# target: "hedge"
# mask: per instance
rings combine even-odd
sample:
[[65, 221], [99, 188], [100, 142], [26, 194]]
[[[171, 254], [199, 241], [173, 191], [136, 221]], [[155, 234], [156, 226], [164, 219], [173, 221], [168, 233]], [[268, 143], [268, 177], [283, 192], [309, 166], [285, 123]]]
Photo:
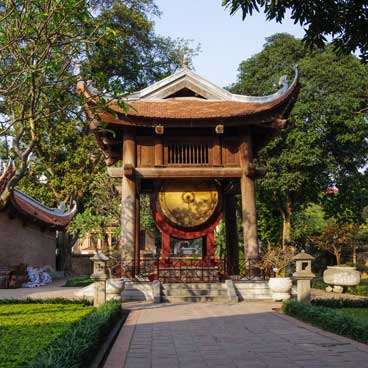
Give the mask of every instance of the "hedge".
[[79, 321], [63, 335], [56, 339], [34, 359], [24, 366], [28, 368], [83, 368], [88, 367], [101, 343], [108, 334], [112, 327], [121, 316], [121, 307], [119, 302], [108, 302], [97, 309], [84, 318]]
[[90, 300], [86, 299], [73, 299], [59, 298], [61, 297], [55, 298], [49, 298], [39, 299], [27, 297], [27, 298], [22, 299], [8, 298], [4, 298], [0, 299], [0, 305], [23, 304], [73, 304], [90, 305], [94, 304]]
[[[364, 343], [368, 343], [368, 323], [357, 320], [352, 317], [338, 313], [332, 308], [328, 308], [327, 305], [331, 306], [335, 304], [335, 301], [327, 300], [323, 301], [319, 300], [319, 307], [315, 302], [313, 306], [295, 301], [288, 301], [283, 304], [282, 309], [283, 312], [291, 316], [313, 325], [342, 336], [348, 337]], [[339, 304], [337, 299], [336, 304], [338, 308], [347, 307], [347, 305], [340, 305], [346, 303], [347, 301], [342, 302]], [[357, 304], [358, 301], [348, 301], [355, 303], [354, 307], [358, 307]], [[364, 306], [360, 306], [361, 309]]]
[[80, 304], [59, 304], [13, 303], [0, 304], [0, 367], [5, 368], [10, 368], [23, 367], [27, 362], [32, 360], [45, 349], [55, 340], [62, 336], [77, 323], [95, 310], [94, 306], [87, 306]]
[[315, 299], [311, 301], [312, 305], [330, 308], [368, 308], [368, 299], [337, 299], [331, 298], [333, 299]]
[[84, 287], [89, 285], [93, 283], [94, 282], [91, 278], [87, 277], [81, 277], [77, 278], [71, 279], [65, 281], [64, 287]]

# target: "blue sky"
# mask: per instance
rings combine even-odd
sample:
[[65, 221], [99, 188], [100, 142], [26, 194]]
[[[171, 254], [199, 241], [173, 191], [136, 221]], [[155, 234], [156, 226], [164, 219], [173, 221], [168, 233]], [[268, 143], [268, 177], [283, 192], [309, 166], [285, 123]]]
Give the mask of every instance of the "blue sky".
[[240, 13], [230, 17], [229, 11], [224, 9], [221, 5], [222, 0], [157, 0], [155, 1], [162, 13], [161, 19], [156, 19], [156, 32], [164, 36], [177, 37], [194, 40], [194, 44], [201, 43], [201, 53], [194, 60], [194, 65], [196, 72], [212, 82], [220, 86], [226, 86], [236, 81], [237, 71], [240, 62], [261, 51], [266, 37], [278, 32], [286, 32], [302, 39], [304, 31], [299, 25], [294, 25], [292, 21], [288, 19], [281, 24], [274, 22], [266, 22], [264, 14], [255, 13], [242, 22]]

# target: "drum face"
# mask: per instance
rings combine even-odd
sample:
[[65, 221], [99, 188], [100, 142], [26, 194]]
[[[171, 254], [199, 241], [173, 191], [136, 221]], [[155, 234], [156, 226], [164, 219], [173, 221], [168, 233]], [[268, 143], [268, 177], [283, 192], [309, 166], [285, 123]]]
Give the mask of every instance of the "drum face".
[[158, 197], [158, 202], [159, 210], [172, 225], [181, 228], [194, 228], [203, 225], [211, 219], [217, 210], [219, 203], [219, 193], [214, 181], [199, 181], [178, 182], [168, 181], [161, 186]]

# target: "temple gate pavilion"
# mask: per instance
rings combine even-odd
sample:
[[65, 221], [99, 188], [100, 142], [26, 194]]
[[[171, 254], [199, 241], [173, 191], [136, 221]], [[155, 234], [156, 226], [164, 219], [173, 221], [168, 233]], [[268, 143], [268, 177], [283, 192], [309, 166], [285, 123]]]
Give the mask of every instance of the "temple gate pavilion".
[[[93, 87], [91, 82], [78, 81], [77, 92], [83, 96], [85, 113], [105, 158], [109, 174], [122, 179], [121, 240], [122, 263], [127, 273], [138, 274], [143, 266], [140, 255], [139, 232], [140, 193], [151, 194], [154, 220], [162, 236], [161, 252], [156, 266], [161, 279], [169, 276], [168, 270], [187, 269], [206, 269], [207, 280], [212, 279], [211, 269], [218, 270], [220, 260], [215, 257], [215, 228], [223, 215], [226, 228], [226, 262], [224, 266], [226, 274], [237, 274], [239, 270], [238, 237], [235, 194], [241, 194], [242, 217], [245, 257], [250, 262], [257, 260], [259, 253], [257, 234], [255, 192], [255, 179], [264, 175], [266, 169], [254, 167], [253, 159], [259, 150], [281, 129], [285, 127], [288, 116], [297, 98], [299, 90], [298, 71], [296, 67], [294, 81], [289, 85], [285, 76], [280, 79], [280, 89], [272, 95], [258, 97], [233, 94], [211, 83], [195, 73], [184, 63], [183, 68], [170, 76], [128, 96], [125, 101], [129, 106], [127, 113], [119, 103], [104, 96], [108, 106], [100, 104], [101, 94]], [[121, 160], [119, 167], [111, 166]], [[132, 267], [127, 271], [128, 263]]]

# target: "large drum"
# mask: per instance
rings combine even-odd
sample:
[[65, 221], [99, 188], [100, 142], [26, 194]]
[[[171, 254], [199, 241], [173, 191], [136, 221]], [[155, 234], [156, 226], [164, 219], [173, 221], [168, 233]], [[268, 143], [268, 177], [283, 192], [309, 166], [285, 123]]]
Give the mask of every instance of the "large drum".
[[218, 187], [214, 181], [198, 180], [188, 181], [167, 181], [162, 184], [156, 199], [156, 206], [167, 222], [172, 226], [179, 229], [191, 231], [209, 226], [215, 221], [218, 216], [220, 201], [220, 195]]

